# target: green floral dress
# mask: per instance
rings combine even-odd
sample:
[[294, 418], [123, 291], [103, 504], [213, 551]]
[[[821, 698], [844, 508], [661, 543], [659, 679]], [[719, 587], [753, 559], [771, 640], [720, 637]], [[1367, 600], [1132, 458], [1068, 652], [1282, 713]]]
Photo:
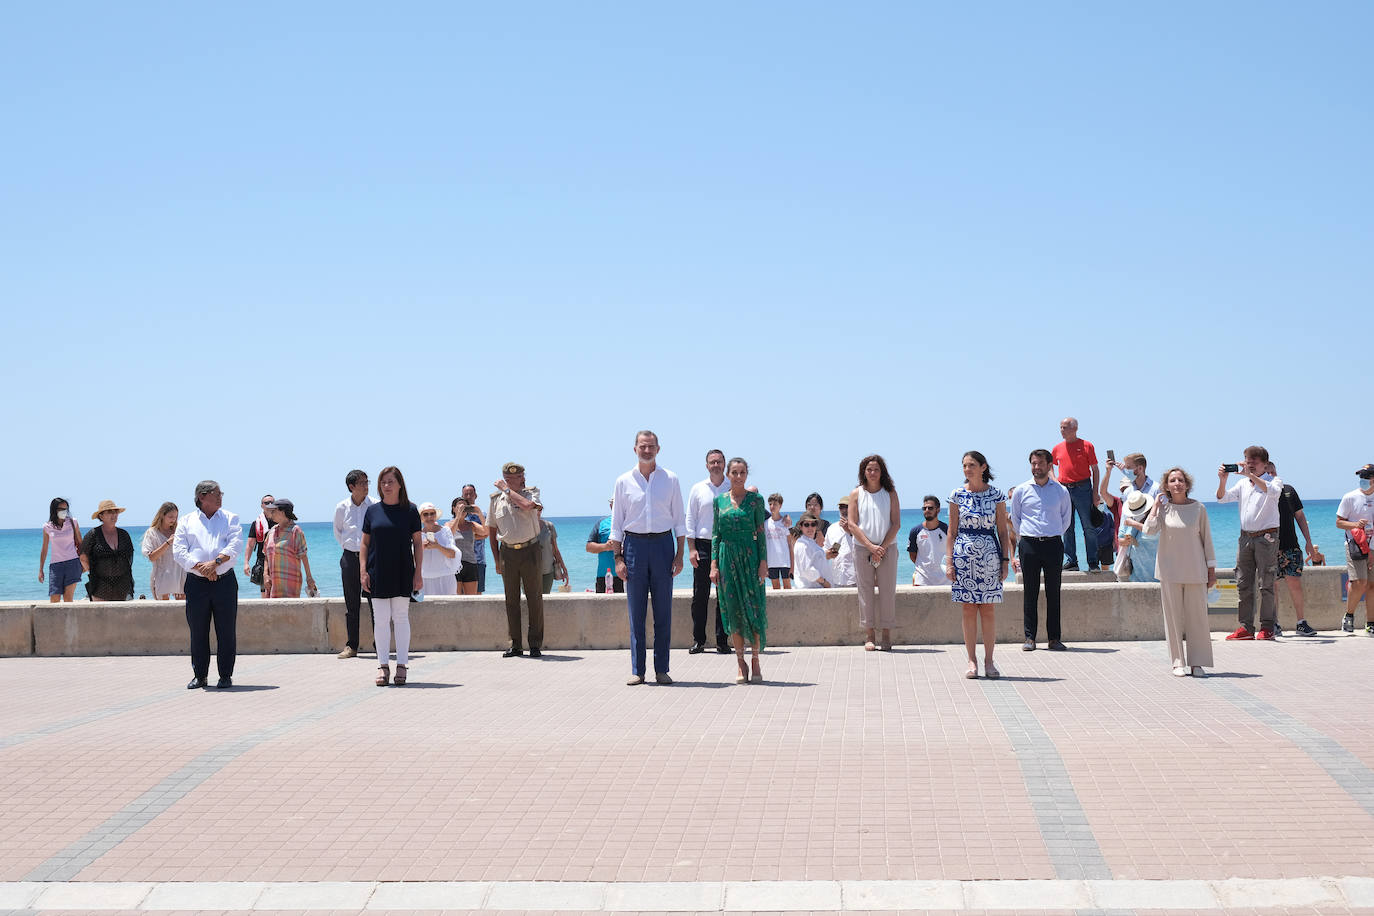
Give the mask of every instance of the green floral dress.
[[757, 638], [761, 648], [765, 645], [767, 622], [765, 607], [765, 584], [759, 577], [759, 567], [766, 559], [766, 545], [763, 529], [768, 514], [763, 497], [751, 491], [746, 492], [739, 507], [735, 507], [728, 491], [715, 498], [713, 505], [714, 522], [712, 544], [712, 554], [720, 573], [717, 596], [724, 628], [729, 634], [741, 633], [748, 644]]

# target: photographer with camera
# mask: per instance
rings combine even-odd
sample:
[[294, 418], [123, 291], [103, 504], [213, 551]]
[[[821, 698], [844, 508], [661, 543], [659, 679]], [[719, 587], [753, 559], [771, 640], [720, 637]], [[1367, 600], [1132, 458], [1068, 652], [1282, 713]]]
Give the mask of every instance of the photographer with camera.
[[[1264, 447], [1251, 445], [1245, 449], [1243, 464], [1221, 464], [1218, 469], [1219, 481], [1216, 496], [1219, 502], [1240, 502], [1240, 533], [1235, 569], [1238, 595], [1238, 628], [1226, 640], [1273, 640], [1276, 617], [1275, 583], [1278, 561], [1279, 499], [1282, 488], [1282, 480], [1265, 474], [1270, 455]], [[1255, 614], [1255, 589], [1259, 588], [1260, 630], [1253, 630]], [[1226, 483], [1230, 473], [1241, 473], [1245, 479], [1227, 489]]]
[[[1342, 631], [1354, 632], [1354, 612], [1360, 601], [1370, 591], [1369, 584], [1369, 550], [1371, 529], [1374, 529], [1374, 465], [1367, 464], [1356, 472], [1357, 488], [1344, 495], [1338, 507], [1337, 526], [1346, 532], [1346, 547], [1348, 580], [1347, 610], [1342, 623]], [[1366, 606], [1366, 632], [1374, 636], [1374, 621], [1370, 617]]]

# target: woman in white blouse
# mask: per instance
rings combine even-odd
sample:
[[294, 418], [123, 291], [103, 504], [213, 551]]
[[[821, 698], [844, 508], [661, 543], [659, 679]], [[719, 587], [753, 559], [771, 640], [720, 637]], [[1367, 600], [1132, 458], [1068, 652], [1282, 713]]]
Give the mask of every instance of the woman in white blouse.
[[802, 516], [798, 524], [799, 534], [794, 544], [793, 553], [792, 576], [798, 589], [831, 588], [834, 574], [830, 562], [826, 557], [824, 549], [818, 541], [819, 521], [812, 513], [808, 512]]
[[144, 534], [141, 547], [142, 552], [153, 565], [150, 586], [155, 600], [185, 600], [184, 590], [187, 572], [178, 565], [172, 553], [172, 539], [179, 519], [179, 510], [175, 503], [165, 501], [159, 508], [150, 526]]
[[433, 503], [425, 502], [419, 507], [422, 529], [421, 533], [424, 552], [423, 571], [424, 592], [427, 596], [438, 595], [458, 595], [457, 582], [455, 576], [462, 563], [452, 532], [448, 527], [439, 523], [437, 508]]

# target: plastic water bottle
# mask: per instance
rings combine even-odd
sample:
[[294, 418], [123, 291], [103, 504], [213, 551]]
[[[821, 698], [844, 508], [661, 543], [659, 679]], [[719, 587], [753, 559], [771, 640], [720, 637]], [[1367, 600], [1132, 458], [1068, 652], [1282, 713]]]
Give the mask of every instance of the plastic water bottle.
[[609, 594], [613, 593], [613, 583], [614, 579], [612, 570], [608, 570], [605, 575], [605, 593]]

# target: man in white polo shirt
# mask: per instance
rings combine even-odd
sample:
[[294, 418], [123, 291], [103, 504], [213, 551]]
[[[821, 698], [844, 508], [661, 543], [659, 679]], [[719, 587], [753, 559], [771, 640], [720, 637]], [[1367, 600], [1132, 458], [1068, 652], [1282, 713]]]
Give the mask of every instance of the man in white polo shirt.
[[[1225, 463], [1218, 468], [1219, 481], [1216, 497], [1220, 502], [1239, 502], [1240, 528], [1236, 566], [1238, 601], [1238, 627], [1226, 640], [1273, 640], [1276, 617], [1275, 585], [1278, 561], [1279, 500], [1283, 481], [1266, 473], [1269, 454], [1264, 447], [1251, 445], [1244, 450], [1244, 461], [1236, 467], [1244, 479], [1229, 488], [1225, 485], [1230, 474]], [[1260, 629], [1254, 630], [1256, 588], [1259, 592]]]
[[943, 564], [948, 528], [947, 524], [938, 520], [941, 504], [939, 498], [933, 495], [926, 495], [922, 502], [923, 524], [913, 527], [909, 536], [908, 551], [909, 557], [916, 567], [913, 576], [913, 585], [949, 586], [950, 582], [944, 571]]
[[[1354, 611], [1362, 597], [1369, 591], [1369, 576], [1370, 558], [1368, 554], [1369, 535], [1374, 535], [1374, 465], [1367, 464], [1357, 472], [1357, 488], [1344, 495], [1338, 507], [1337, 526], [1346, 532], [1347, 541], [1346, 548], [1348, 581], [1347, 611], [1343, 618], [1342, 629], [1346, 632], [1354, 632]], [[1353, 556], [1350, 542], [1356, 530], [1364, 530], [1366, 535], [1365, 548], [1366, 557], [1358, 558]], [[1367, 611], [1366, 631], [1374, 636], [1374, 620]], [[1356, 554], [1360, 548], [1353, 548]]]

